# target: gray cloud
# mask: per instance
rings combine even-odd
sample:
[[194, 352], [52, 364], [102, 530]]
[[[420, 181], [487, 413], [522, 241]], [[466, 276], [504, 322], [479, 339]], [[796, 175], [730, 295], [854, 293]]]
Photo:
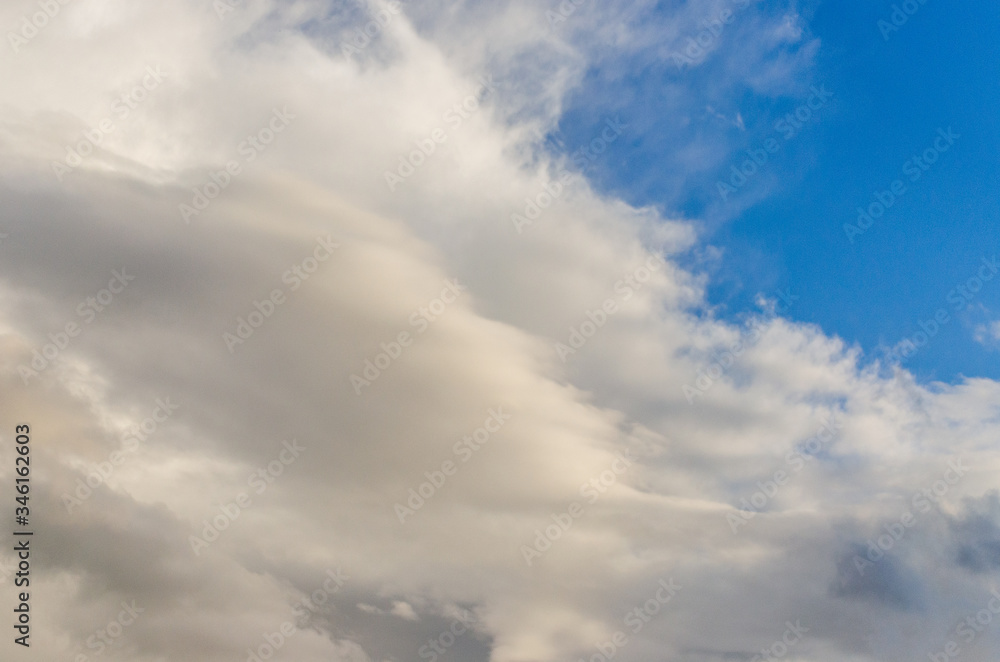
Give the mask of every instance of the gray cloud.
[[[585, 5], [550, 33], [544, 7], [526, 3], [408, 3], [359, 57], [347, 58], [337, 44], [381, 6], [258, 2], [239, 3], [221, 19], [201, 1], [142, 8], [120, 2], [70, 4], [17, 57], [0, 61], [0, 174], [0, 397], [0, 438], [25, 420], [35, 427], [36, 622], [39, 659], [95, 658], [88, 641], [131, 601], [145, 610], [101, 656], [110, 660], [238, 660], [283, 635], [277, 655], [300, 661], [429, 659], [425, 645], [442, 659], [513, 661], [588, 658], [620, 630], [628, 635], [619, 660], [743, 660], [775, 642], [790, 619], [811, 628], [793, 652], [804, 660], [906, 660], [926, 654], [982, 597], [982, 580], [996, 568], [996, 423], [997, 383], [985, 379], [931, 387], [862, 367], [860, 351], [812, 327], [777, 318], [704, 397], [689, 403], [682, 387], [745, 330], [716, 319], [704, 298], [705, 278], [677, 266], [688, 251], [706, 251], [696, 226], [598, 194], [578, 175], [527, 232], [518, 234], [509, 220], [565, 166], [536, 137], [559, 119], [563, 101], [594, 59], [611, 47], [638, 58], [656, 50], [655, 29], [682, 40], [695, 19], [690, 8], [653, 26], [613, 18], [649, 4]], [[911, 506], [911, 494], [941, 478], [945, 458], [962, 455], [973, 468], [886, 558], [859, 576], [851, 548]], [[51, 169], [148, 66], [162, 63], [166, 81], [92, 155], [59, 182]], [[844, 426], [835, 440], [770, 497], [767, 508], [734, 535], [725, 516], [833, 414]], [[392, 194], [383, 176], [491, 73], [503, 84]], [[104, 480], [91, 477], [153, 413], [158, 398], [170, 398], [178, 409], [144, 436]], [[555, 349], [610, 299], [619, 307], [565, 363]], [[243, 168], [188, 224], [179, 211], [235, 158]], [[684, 589], [636, 632], [628, 615], [648, 603], [662, 579], [673, 577]], [[296, 117], [251, 161], [239, 148], [285, 106]], [[805, 55], [735, 79], [765, 87], [783, 84], [782, 72], [809, 66]], [[78, 311], [123, 268], [134, 280], [93, 316]], [[473, 455], [457, 450], [501, 406], [511, 417]], [[744, 46], [763, 53], [786, 37], [787, 25], [755, 13], [760, 42]], [[347, 581], [314, 609], [295, 611], [339, 568]], [[559, 534], [530, 567], [520, 550], [553, 525]], [[413, 489], [432, 492], [404, 523], [394, 509]], [[618, 285], [652, 256], [665, 260], [639, 287]], [[64, 500], [89, 479], [100, 484], [71, 511]], [[453, 279], [466, 289], [441, 309], [434, 302]], [[617, 454], [628, 452], [635, 465], [606, 483]], [[475, 620], [446, 647], [448, 629], [466, 612]], [[14, 451], [1, 444], [0, 473], [10, 483]], [[0, 8], [0, 22], [14, 26], [23, 8]], [[358, 393], [350, 377], [368, 369], [367, 385]], [[574, 502], [586, 513], [560, 526]], [[339, 244], [318, 259], [321, 240]]]

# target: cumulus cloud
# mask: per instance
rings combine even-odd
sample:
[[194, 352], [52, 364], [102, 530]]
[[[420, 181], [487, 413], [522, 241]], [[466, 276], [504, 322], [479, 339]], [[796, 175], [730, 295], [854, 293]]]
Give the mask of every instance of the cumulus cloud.
[[[592, 62], [607, 51], [656, 52], [644, 16], [652, 3], [425, 3], [227, 2], [230, 11], [192, 0], [154, 5], [92, 0], [66, 5], [2, 64], [0, 323], [2, 438], [26, 421], [33, 429], [34, 614], [36, 656], [50, 659], [193, 660], [211, 662], [278, 655], [297, 660], [469, 659], [501, 662], [592, 658], [613, 641], [621, 660], [749, 660], [783, 636], [788, 620], [808, 628], [789, 655], [799, 660], [902, 660], [927, 654], [968, 611], [985, 604], [996, 565], [996, 442], [1000, 385], [984, 379], [922, 386], [903, 370], [890, 374], [823, 330], [766, 313], [739, 324], [719, 320], [705, 298], [706, 278], [678, 265], [689, 252], [706, 251], [696, 225], [595, 192], [573, 163], [544, 149], [536, 136], [558, 123], [563, 102]], [[804, 39], [796, 18], [758, 11], [740, 29], [771, 67], [731, 74], [763, 90], [809, 59], [780, 50]], [[680, 43], [693, 27], [689, 8], [656, 21]], [[0, 9], [0, 23], [15, 27], [32, 8], [9, 4]], [[14, 449], [2, 444], [3, 484], [13, 484]], [[995, 659], [994, 640], [982, 639], [966, 660]], [[138, 616], [125, 627], [108, 627], [133, 600]], [[8, 536], [3, 567], [14, 561]]]

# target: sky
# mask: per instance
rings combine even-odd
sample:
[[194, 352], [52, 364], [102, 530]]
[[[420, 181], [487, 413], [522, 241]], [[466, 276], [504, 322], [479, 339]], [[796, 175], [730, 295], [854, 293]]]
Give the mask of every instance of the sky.
[[[997, 210], [986, 192], [997, 190], [998, 126], [986, 119], [998, 102], [996, 47], [992, 40], [1000, 15], [989, 3], [973, 3], [957, 10], [942, 3], [926, 2], [901, 26], [894, 25], [892, 3], [757, 3], [734, 2], [707, 7], [699, 29], [681, 40], [695, 54], [650, 64], [647, 51], [604, 58], [588, 67], [584, 84], [574, 92], [554, 135], [571, 153], [588, 143], [596, 117], [618, 113], [637, 127], [636, 132], [593, 162], [594, 185], [633, 204], [654, 206], [701, 222], [705, 240], [725, 251], [724, 261], [689, 264], [714, 276], [708, 295], [726, 316], [752, 309], [757, 291], [788, 287], [801, 297], [789, 317], [817, 325], [874, 358], [914, 334], [946, 301], [951, 290], [968, 280], [989, 251], [991, 230], [997, 227]], [[999, 292], [984, 286], [952, 325], [907, 363], [919, 380], [953, 383], [962, 376], [998, 377], [995, 328]], [[899, 178], [906, 191], [870, 229], [858, 235], [844, 229]], [[732, 166], [741, 167], [749, 150], [759, 150], [769, 137], [782, 146], [742, 187], [720, 193], [718, 182], [732, 185]], [[833, 96], [799, 128], [774, 126], [806, 100], [815, 85]], [[960, 136], [935, 163], [904, 173], [906, 163], [933, 146], [940, 128]], [[762, 14], [774, 20], [772, 50], [762, 52], [753, 35]], [[734, 17], [713, 33], [712, 24], [727, 7]], [[706, 47], [688, 45], [704, 31]], [[737, 78], [742, 68], [756, 68], [749, 78]]]
[[[9, 614], [29, 614], [26, 634], [8, 626], [0, 660], [396, 662], [774, 662], [993, 662], [1000, 652], [1000, 369], [1000, 282], [996, 246], [998, 9], [988, 3], [714, 0], [692, 4], [648, 0], [474, 1], [178, 0], [168, 3], [18, 0], [0, 5], [0, 307], [0, 472], [10, 528], [0, 548], [0, 592]], [[22, 449], [30, 453], [28, 500], [14, 501]], [[24, 530], [32, 531], [28, 568], [17, 568]]]

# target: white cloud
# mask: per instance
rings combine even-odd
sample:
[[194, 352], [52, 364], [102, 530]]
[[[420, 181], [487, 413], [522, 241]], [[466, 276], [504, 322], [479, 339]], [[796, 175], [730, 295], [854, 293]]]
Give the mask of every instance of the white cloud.
[[987, 346], [993, 345], [1000, 342], [1000, 321], [994, 321], [989, 323], [977, 325], [974, 330], [974, 337], [977, 342]]
[[[71, 4], [16, 57], [2, 60], [0, 172], [4, 172], [0, 285], [3, 434], [24, 420], [36, 427], [38, 574], [39, 656], [51, 660], [92, 653], [86, 639], [132, 598], [147, 609], [104, 659], [222, 661], [245, 657], [288, 621], [299, 628], [279, 650], [289, 660], [413, 659], [430, 640], [458, 659], [551, 660], [588, 656], [619, 629], [631, 633], [621, 659], [748, 660], [798, 618], [811, 630], [794, 651], [807, 660], [906, 659], [925, 654], [983, 596], [982, 558], [961, 553], [988, 548], [986, 495], [995, 485], [998, 385], [988, 379], [922, 387], [902, 372], [890, 381], [859, 365], [859, 352], [813, 327], [776, 320], [693, 405], [681, 390], [742, 332], [713, 318], [703, 296], [704, 281], [674, 264], [676, 255], [699, 245], [693, 226], [599, 195], [577, 176], [524, 234], [509, 221], [557, 175], [530, 137], [557, 121], [564, 98], [595, 55], [579, 35], [641, 30], [608, 21], [623, 5], [585, 6], [549, 34], [543, 9], [527, 3], [408, 4], [361, 55], [346, 60], [338, 46], [354, 27], [352, 10], [316, 2], [272, 3], [243, 3], [221, 21], [206, 2], [143, 6], [120, 2]], [[973, 468], [871, 574], [852, 576], [851, 553], [912, 507], [912, 494], [935, 484], [955, 456]], [[61, 184], [51, 167], [150, 67], [162, 64], [167, 79]], [[79, 508], [68, 514], [62, 497], [121, 444], [122, 431], [144, 420], [156, 398], [170, 395], [180, 408]], [[844, 427], [824, 452], [791, 476], [760, 513], [734, 536], [725, 518], [833, 414]], [[122, 266], [135, 271], [136, 281], [93, 323], [83, 323], [75, 308]], [[240, 160], [242, 172], [188, 225], [177, 210], [229, 160]], [[436, 128], [448, 126], [447, 139], [391, 194], [383, 175]], [[520, 552], [576, 500], [587, 510], [530, 568]], [[17, 370], [71, 321], [82, 329], [52, 365], [25, 383]], [[554, 348], [610, 298], [619, 308], [565, 364]], [[624, 619], [672, 576], [684, 588], [635, 635]], [[251, 162], [239, 145], [286, 105], [295, 118]], [[284, 298], [232, 354], [222, 339], [278, 288]], [[503, 85], [456, 127], [444, 117], [491, 73]], [[189, 544], [244, 492], [251, 501], [197, 557]], [[510, 420], [473, 455], [456, 450], [500, 406]], [[639, 459], [591, 504], [581, 487], [599, 481], [625, 450]], [[401, 525], [393, 506], [426, 482], [434, 495]], [[359, 396], [349, 381], [384, 351], [389, 363]], [[306, 260], [327, 233], [341, 246], [311, 271]], [[654, 253], [668, 262], [641, 282], [620, 284]], [[468, 289], [442, 310], [432, 306], [448, 278]], [[349, 576], [341, 590], [316, 597], [336, 567]], [[294, 461], [282, 461], [283, 440], [305, 447]], [[5, 443], [0, 462], [8, 485], [13, 456]], [[20, 10], [5, 5], [0, 22], [15, 26]], [[767, 38], [790, 39], [783, 16]], [[299, 264], [309, 279], [282, 277]], [[898, 631], [906, 643], [883, 647]], [[890, 625], [871, 636], [874, 620]]]

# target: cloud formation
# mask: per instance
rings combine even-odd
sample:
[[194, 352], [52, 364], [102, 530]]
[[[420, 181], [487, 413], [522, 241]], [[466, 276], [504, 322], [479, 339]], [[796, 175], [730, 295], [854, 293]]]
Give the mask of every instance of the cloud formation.
[[[770, 315], [778, 295], [764, 293], [759, 325], [720, 321], [705, 298], [706, 277], [680, 266], [682, 256], [704, 248], [696, 225], [595, 191], [571, 160], [551, 155], [536, 136], [557, 124], [565, 97], [602, 52], [650, 53], [697, 28], [686, 7], [667, 23], [664, 42], [641, 19], [653, 3], [328, 3], [316, 1], [176, 2], [148, 6], [116, 0], [67, 3], [2, 63], [0, 337], [3, 439], [25, 420], [35, 431], [36, 622], [39, 659], [223, 662], [277, 656], [301, 661], [455, 659], [525, 662], [616, 656], [619, 660], [750, 661], [762, 654], [810, 661], [915, 659], [940, 648], [957, 621], [986, 604], [997, 567], [998, 384], [985, 379], [922, 386], [904, 370], [881, 367], [821, 329]], [[797, 16], [750, 7], [740, 30], [770, 67], [730, 73], [755, 89], [776, 86], [809, 58], [782, 50], [800, 38]], [[964, 651], [968, 661], [996, 659], [997, 638], [985, 635]], [[11, 3], [0, 9], [0, 23], [15, 29], [36, 7]], [[0, 458], [4, 484], [11, 483], [14, 451], [5, 442]], [[705, 375], [713, 385], [692, 402], [683, 389]], [[730, 526], [744, 498], [756, 508], [744, 527]], [[837, 431], [815, 449], [807, 443], [832, 419]], [[125, 602], [137, 612], [128, 626], [112, 627]], [[532, 216], [523, 232], [511, 218]]]

